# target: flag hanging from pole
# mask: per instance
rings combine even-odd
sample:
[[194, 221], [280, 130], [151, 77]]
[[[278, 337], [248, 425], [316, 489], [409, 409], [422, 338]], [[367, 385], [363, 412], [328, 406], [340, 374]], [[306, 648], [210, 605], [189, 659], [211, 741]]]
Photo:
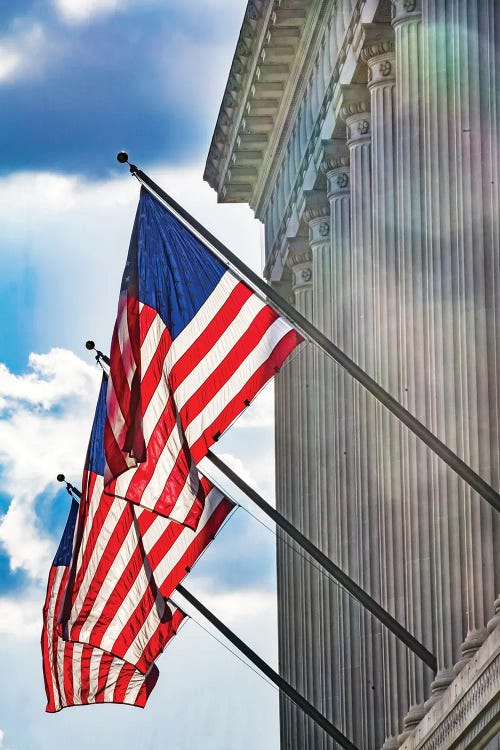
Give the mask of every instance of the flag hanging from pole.
[[65, 634], [69, 639], [105, 649], [131, 663], [143, 672], [147, 671], [177, 628], [182, 617], [178, 610], [171, 612], [165, 601], [212, 539], [235, 505], [203, 479], [201, 483], [207, 499], [196, 531], [111, 495], [103, 489], [104, 451], [103, 437], [106, 408], [107, 379], [104, 375], [98, 400], [84, 474], [72, 571], [62, 618]]
[[281, 366], [288, 355], [302, 339], [291, 325], [266, 304], [165, 207], [143, 187], [141, 194], [122, 283], [117, 318], [111, 344], [110, 370], [105, 431], [105, 483], [113, 493], [195, 529], [201, 515], [204, 498], [195, 465]]
[[73, 500], [62, 538], [50, 570], [46, 597], [43, 609], [43, 626], [41, 640], [43, 671], [47, 698], [46, 712], [56, 712], [65, 707], [98, 703], [120, 703], [144, 707], [148, 697], [155, 685], [159, 674], [154, 664], [145, 675], [132, 665], [98, 648], [63, 640], [57, 633], [57, 618], [67, 583], [69, 566], [72, 553], [74, 532], [79, 505]]

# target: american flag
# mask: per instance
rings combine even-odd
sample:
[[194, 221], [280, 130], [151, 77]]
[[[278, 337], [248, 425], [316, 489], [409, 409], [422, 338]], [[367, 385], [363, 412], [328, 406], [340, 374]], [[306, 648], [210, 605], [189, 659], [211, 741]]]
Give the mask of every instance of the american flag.
[[147, 674], [143, 674], [132, 665], [98, 648], [62, 640], [57, 631], [57, 618], [67, 583], [69, 566], [72, 554], [74, 532], [79, 505], [73, 500], [65, 529], [58, 549], [50, 570], [46, 597], [43, 609], [43, 625], [41, 641], [43, 669], [47, 700], [46, 712], [55, 712], [69, 706], [97, 703], [120, 703], [144, 707], [151, 691], [155, 685], [159, 674], [156, 666], [152, 665]]
[[104, 460], [103, 433], [106, 408], [107, 378], [104, 376], [97, 405], [84, 474], [71, 579], [63, 613], [64, 631], [68, 639], [99, 647], [131, 663], [145, 674], [177, 628], [182, 615], [175, 609], [172, 615], [166, 600], [216, 534], [235, 505], [203, 479], [201, 483], [207, 500], [196, 531], [108, 494], [104, 489], [103, 475]]
[[105, 428], [105, 482], [113, 493], [194, 528], [201, 516], [204, 498], [195, 465], [281, 366], [287, 356], [302, 338], [292, 327], [240, 280], [158, 200], [142, 188], [121, 289], [117, 319], [111, 344], [107, 418]]

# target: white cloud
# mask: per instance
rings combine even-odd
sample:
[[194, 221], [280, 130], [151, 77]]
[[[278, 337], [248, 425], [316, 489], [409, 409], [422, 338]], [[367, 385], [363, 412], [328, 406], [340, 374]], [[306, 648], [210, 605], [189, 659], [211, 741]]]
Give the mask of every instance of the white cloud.
[[[68, 176], [52, 173], [21, 173], [0, 178], [0, 224], [2, 228], [0, 267], [3, 277], [21, 278], [26, 271], [36, 278], [36, 313], [26, 324], [37, 332], [37, 346], [43, 350], [55, 344], [80, 352], [86, 339], [93, 338], [101, 349], [108, 347], [113, 326], [122, 271], [124, 266], [138, 195], [138, 186], [125, 169], [120, 176], [92, 182], [75, 175]], [[240, 205], [217, 205], [216, 195], [202, 179], [202, 164], [176, 168], [160, 165], [148, 170], [153, 178], [190, 212], [253, 268], [260, 271], [261, 263], [259, 222], [253, 219], [248, 207]]]
[[[58, 488], [53, 479], [60, 470], [77, 483], [81, 473], [95, 402], [99, 372], [88, 353], [83, 354], [83, 342], [91, 336], [105, 352], [109, 344], [116, 311], [118, 291], [138, 195], [137, 183], [124, 174], [94, 183], [74, 174], [68, 176], [52, 173], [21, 173], [0, 178], [0, 222], [3, 236], [0, 263], [8, 275], [20, 278], [27, 269], [35, 275], [37, 297], [32, 319], [25, 324], [38, 330], [38, 351], [59, 344], [45, 355], [31, 354], [28, 372], [18, 376], [0, 364], [0, 410], [4, 410], [0, 430], [0, 462], [3, 473], [3, 490], [13, 498], [0, 523], [0, 543], [9, 556], [12, 568], [25, 570], [32, 579], [45, 581], [49, 562], [54, 552], [54, 541], [41, 529], [35, 514], [35, 497], [45, 490]], [[147, 171], [188, 210], [257, 271], [261, 266], [259, 226], [246, 206], [217, 206], [215, 193], [201, 180], [202, 164], [179, 168], [160, 166]], [[273, 484], [262, 476], [272, 471], [272, 458], [266, 461], [261, 445], [251, 447], [257, 471], [244, 476], [251, 481], [252, 473], [259, 477], [258, 486], [261, 492]], [[233, 440], [250, 431], [244, 426], [259, 420], [249, 414], [232, 428]], [[265, 417], [268, 408], [258, 405], [269, 397], [263, 392], [252, 408]], [[61, 346], [81, 351], [86, 362]], [[236, 456], [240, 451], [232, 445], [230, 452]]]
[[[224, 92], [227, 77], [234, 51], [234, 38], [229, 45], [223, 45], [208, 38], [194, 38], [179, 30], [173, 30], [168, 44], [159, 49], [157, 58], [158, 78], [154, 80], [154, 85], [161, 88], [161, 95], [167, 104], [193, 116], [193, 102], [196, 103], [196, 116], [205, 118], [207, 122], [215, 124], [217, 115]], [[200, 60], [205, 61], [200, 66]]]
[[46, 34], [41, 24], [24, 19], [15, 19], [7, 33], [0, 37], [0, 84], [14, 81], [27, 73], [37, 73], [46, 62], [48, 49]]
[[0, 729], [0, 750], [9, 750], [9, 748], [6, 748], [4, 745], [5, 734], [3, 730]]
[[229, 453], [220, 453], [219, 458], [225, 463], [247, 484], [254, 489], [258, 490], [259, 486], [252, 472], [247, 469], [243, 461], [239, 458]]
[[[95, 404], [99, 371], [82, 346], [89, 336], [105, 351], [109, 343], [116, 310], [118, 292], [138, 195], [137, 185], [124, 170], [123, 175], [93, 182], [76, 175], [26, 173], [0, 178], [0, 222], [3, 236], [0, 268], [19, 279], [27, 268], [36, 278], [36, 297], [32, 320], [25, 325], [38, 328], [37, 351], [46, 351], [55, 344], [60, 348], [30, 357], [30, 369], [22, 376], [0, 367], [0, 398], [4, 416], [0, 428], [0, 458], [4, 489], [13, 499], [0, 524], [0, 543], [14, 566], [27, 572], [33, 582], [19, 597], [0, 597], [0, 624], [10, 632], [0, 635], [11, 642], [35, 643], [40, 630], [40, 612], [48, 568], [57, 543], [40, 526], [35, 513], [35, 495], [60, 487], [52, 481], [59, 470], [77, 484], [81, 471]], [[120, 746], [127, 750], [145, 738], [152, 748], [164, 740], [152, 727], [161, 725], [168, 702], [170, 716], [178, 718], [172, 742], [181, 750], [186, 750], [198, 741], [211, 748], [228, 746], [272, 748], [277, 743], [276, 693], [193, 624], [184, 630], [160, 660], [161, 678], [146, 712], [139, 716], [132, 711], [120, 713]], [[161, 164], [146, 171], [246, 262], [259, 272], [262, 265], [259, 226], [246, 206], [217, 205], [215, 193], [202, 181], [202, 164], [175, 169]], [[26, 726], [19, 720], [3, 726], [11, 744], [39, 749], [58, 746], [62, 724], [78, 738], [75, 750], [94, 744], [85, 711], [58, 716], [57, 724], [40, 716], [43, 700], [39, 663], [34, 656], [16, 676], [17, 696], [31, 695], [30, 719]], [[276, 640], [275, 604], [273, 594], [253, 588], [242, 592], [216, 593], [214, 585], [205, 580], [200, 596], [260, 653], [274, 660]], [[245, 478], [267, 497], [272, 490], [272, 430], [252, 429], [257, 421], [269, 421], [269, 396], [264, 391], [252, 407], [253, 412], [233, 426], [225, 453], [244, 458]], [[92, 720], [98, 744], [110, 734], [120, 707], [103, 708]], [[15, 710], [15, 693], [0, 684], [0, 703]], [[256, 728], [244, 707], [250, 700], [263, 719]], [[186, 705], [197, 707], [199, 730], [193, 728]], [[235, 694], [221, 705], [216, 696], [222, 692]], [[82, 352], [83, 360], [60, 347], [64, 346]], [[194, 686], [191, 676], [195, 664], [198, 678]]]
[[6, 596], [0, 597], [0, 636], [10, 636], [19, 639], [25, 639], [39, 636], [41, 629], [41, 611], [44, 592], [40, 587], [32, 590], [25, 590], [16, 597], [10, 596]]
[[[57, 13], [69, 24], [78, 24], [87, 23], [97, 18], [120, 12], [124, 12], [134, 7], [142, 8], [146, 5], [153, 5], [160, 6], [166, 14], [169, 8], [178, 8], [177, 0], [53, 0], [53, 4]], [[229, 10], [234, 9], [234, 0], [190, 0], [181, 10], [187, 15], [195, 15], [203, 12], [214, 11], [225, 9]]]
[[[219, 593], [216, 581], [198, 577], [195, 582], [188, 580], [187, 587], [198, 598], [225, 624], [237, 633], [243, 640], [258, 647], [262, 657], [274, 663], [276, 656], [274, 637], [268, 637], [276, 626], [277, 618], [276, 591], [268, 591], [258, 588], [247, 588], [241, 591], [235, 591]], [[175, 599], [188, 614], [193, 616], [196, 622], [201, 622], [206, 625], [195, 609], [175, 594]], [[267, 624], [258, 634], [255, 629], [259, 622]], [[210, 626], [210, 632], [214, 632]]]
[[274, 395], [273, 380], [271, 380], [250, 405], [237, 420], [236, 425], [240, 428], [255, 428], [264, 429], [274, 426]]
[[[277, 692], [194, 623], [188, 621], [158, 661], [160, 678], [144, 711], [116, 705], [96, 708], [75, 708], [53, 716], [44, 713], [45, 701], [41, 668], [39, 632], [31, 640], [5, 635], [0, 638], [0, 662], [4, 679], [0, 681], [0, 725], [5, 733], [4, 745], [16, 749], [45, 750], [50, 747], [59, 750], [66, 746], [64, 739], [70, 737], [72, 750], [84, 750], [88, 748], [118, 747], [122, 750], [133, 750], [139, 746], [147, 750], [165, 745], [165, 727], [168, 726], [168, 744], [178, 750], [190, 750], [194, 747], [202, 747], [207, 750], [236, 747], [240, 750], [273, 750], [279, 743]], [[265, 658], [275, 663], [276, 622], [272, 610], [264, 616], [260, 605], [256, 603], [255, 617], [245, 608], [245, 616], [231, 622], [231, 627]], [[227, 614], [214, 599], [206, 599], [223, 619]], [[206, 593], [197, 590], [196, 594], [205, 600]]]
[[61, 349], [53, 349], [47, 354], [30, 354], [29, 363], [32, 372], [21, 375], [13, 375], [4, 364], [0, 362], [0, 392], [4, 408], [8, 408], [9, 404], [16, 406], [19, 402], [35, 405], [47, 410], [63, 400], [85, 392], [95, 379], [93, 368], [91, 377], [89, 365], [78, 358], [71, 352]]
[[85, 22], [96, 16], [101, 16], [110, 14], [124, 8], [131, 3], [125, 0], [54, 0], [55, 7], [59, 14], [69, 23], [80, 23]]
[[55, 475], [61, 471], [77, 482], [81, 475], [100, 376], [98, 369], [81, 360], [71, 352], [53, 348], [48, 354], [30, 356], [29, 365], [32, 371], [16, 377], [3, 365], [0, 369], [0, 395], [3, 411], [0, 427], [0, 462], [2, 466], [2, 491], [12, 497], [6, 513], [0, 519], [0, 544], [9, 557], [12, 570], [23, 569], [33, 580], [46, 580], [48, 567], [54, 552], [54, 541], [41, 529], [35, 513], [35, 502], [38, 495], [51, 487], [54, 494], [60, 486], [55, 484]]

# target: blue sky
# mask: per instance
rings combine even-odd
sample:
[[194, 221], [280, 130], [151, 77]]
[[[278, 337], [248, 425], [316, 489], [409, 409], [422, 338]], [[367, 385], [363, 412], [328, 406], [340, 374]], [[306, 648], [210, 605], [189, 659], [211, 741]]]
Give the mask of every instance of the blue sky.
[[[0, 312], [2, 319], [0, 346], [0, 750], [63, 750], [71, 737], [72, 748], [153, 748], [166, 741], [174, 750], [277, 747], [277, 693], [191, 621], [159, 661], [160, 680], [145, 711], [114, 706], [71, 709], [54, 716], [46, 716], [39, 650], [40, 614], [48, 570], [69, 507], [67, 496], [53, 478], [61, 470], [77, 485], [80, 479], [100, 375], [83, 342], [93, 337], [104, 350], [109, 347], [120, 282], [139, 186], [116, 161], [116, 152], [122, 148], [257, 271], [261, 269], [260, 227], [245, 206], [217, 206], [215, 193], [202, 181], [203, 167], [246, 3], [233, 0], [48, 0], [21, 0], [0, 5]], [[240, 509], [192, 574], [189, 585], [265, 657], [276, 664], [274, 538]], [[218, 445], [219, 452], [270, 499], [273, 492], [272, 389], [267, 389]]]

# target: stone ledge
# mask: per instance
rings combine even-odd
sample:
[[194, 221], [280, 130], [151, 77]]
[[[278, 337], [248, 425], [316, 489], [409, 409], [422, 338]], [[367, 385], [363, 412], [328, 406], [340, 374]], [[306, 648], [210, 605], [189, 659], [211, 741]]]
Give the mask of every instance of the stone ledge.
[[475, 655], [454, 680], [442, 696], [402, 745], [400, 750], [465, 750], [470, 749], [479, 750], [500, 731], [500, 626], [498, 626], [487, 639]]

